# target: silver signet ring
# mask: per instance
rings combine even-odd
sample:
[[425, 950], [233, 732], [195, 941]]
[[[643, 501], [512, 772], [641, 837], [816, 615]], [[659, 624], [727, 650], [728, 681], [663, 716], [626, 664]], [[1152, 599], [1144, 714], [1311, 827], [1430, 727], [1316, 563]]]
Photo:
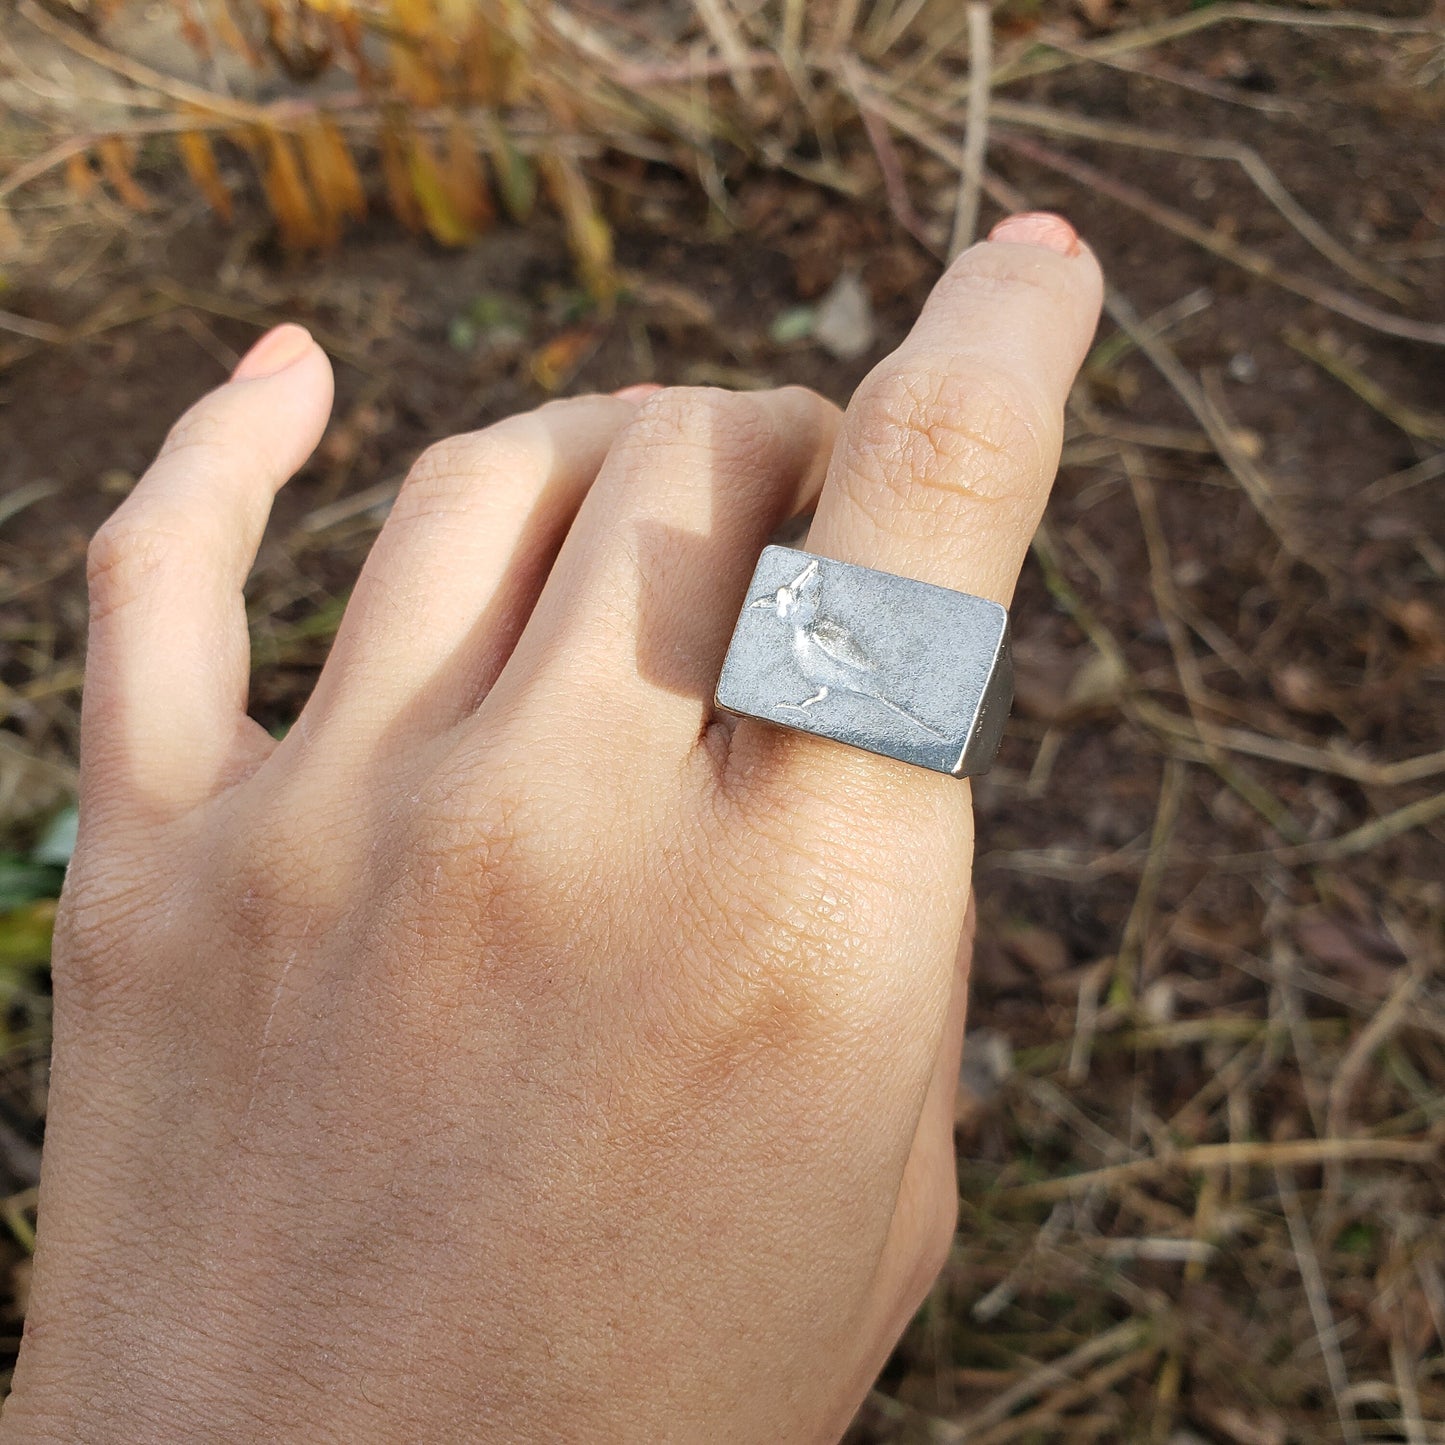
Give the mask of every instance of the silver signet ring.
[[839, 741], [865, 750], [958, 777], [986, 772], [995, 758], [1012, 698], [1013, 682], [1007, 610], [991, 600], [782, 546], [767, 546], [762, 553], [736, 624], [716, 690], [716, 704], [726, 711]]

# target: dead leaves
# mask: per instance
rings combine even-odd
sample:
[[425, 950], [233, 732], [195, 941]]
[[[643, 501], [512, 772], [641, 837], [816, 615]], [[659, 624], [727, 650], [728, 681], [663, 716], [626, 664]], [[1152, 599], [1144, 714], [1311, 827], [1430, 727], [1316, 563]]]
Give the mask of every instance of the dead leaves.
[[134, 173], [134, 145], [129, 139], [113, 135], [99, 142], [96, 149], [102, 172], [107, 182], [120, 200], [129, 208], [141, 213], [149, 213], [156, 204], [136, 179]]
[[[226, 163], [232, 147], [248, 160], [284, 248], [301, 252], [331, 249], [369, 211], [366, 178], [371, 171], [389, 210], [403, 225], [445, 247], [466, 247], [492, 225], [499, 207], [519, 223], [532, 218], [540, 187], [563, 222], [578, 271], [594, 302], [609, 307], [620, 289], [611, 229], [568, 138], [583, 124], [574, 84], [548, 66], [557, 60], [557, 39], [526, 7], [509, 0], [393, 0], [363, 9], [346, 0], [258, 0], [253, 29], [292, 80], [349, 69], [359, 89], [316, 104], [291, 96], [260, 106], [186, 87], [174, 132], [149, 125], [104, 137], [68, 158], [65, 175], [72, 194], [87, 196], [101, 177], [120, 203], [143, 214], [158, 204], [137, 178], [138, 137], [158, 135], [148, 146], [173, 148], [191, 184], [221, 220], [231, 221], [246, 175]], [[219, 46], [259, 69], [265, 57], [256, 44], [232, 23], [208, 35], [193, 26], [185, 31], [205, 59]], [[546, 143], [518, 144], [510, 111], [528, 109], [528, 125], [543, 120]]]
[[177, 136], [177, 150], [192, 181], [219, 218], [229, 223], [233, 218], [234, 209], [230, 193], [221, 177], [216, 156], [208, 135], [198, 131], [186, 131]]
[[541, 158], [541, 170], [549, 191], [564, 220], [570, 248], [580, 276], [590, 295], [604, 305], [610, 305], [619, 290], [619, 280], [614, 260], [612, 232], [593, 200], [590, 190], [575, 161], [559, 153]]
[[266, 158], [262, 175], [262, 182], [269, 206], [279, 225], [283, 244], [294, 250], [316, 249], [324, 245], [327, 235], [312, 191], [304, 182], [294, 140], [283, 132], [273, 131], [262, 134], [261, 145]]
[[329, 117], [320, 114], [301, 129], [300, 143], [307, 174], [328, 241], [333, 243], [339, 236], [341, 224], [346, 220], [358, 222], [365, 218], [367, 207], [363, 184], [352, 154], [339, 128]]

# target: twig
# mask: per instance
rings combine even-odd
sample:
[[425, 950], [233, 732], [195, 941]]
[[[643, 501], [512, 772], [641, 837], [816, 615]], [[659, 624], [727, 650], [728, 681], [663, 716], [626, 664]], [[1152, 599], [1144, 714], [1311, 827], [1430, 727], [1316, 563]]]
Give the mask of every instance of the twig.
[[862, 78], [861, 69], [854, 57], [845, 54], [839, 66], [840, 78], [851, 93], [879, 167], [890, 209], [900, 226], [932, 255], [936, 255], [936, 246], [909, 195], [903, 166], [886, 121], [872, 103], [873, 95]]
[[57, 344], [66, 340], [69, 334], [66, 329], [54, 324], [33, 319], [5, 310], [0, 310], [0, 330], [8, 331], [26, 338], [52, 344]]
[[996, 128], [995, 140], [1002, 145], [1107, 196], [1246, 271], [1366, 327], [1388, 335], [1432, 345], [1445, 345], [1445, 322], [1422, 321], [1387, 312], [1318, 281], [1286, 271], [1263, 254], [1223, 236], [1182, 213], [1155, 200], [1140, 189], [1096, 167], [1031, 140]]
[[[274, 325], [286, 317], [271, 313], [266, 307], [237, 302], [224, 295], [205, 292], [197, 288], [185, 286], [169, 278], [161, 278], [154, 283], [153, 292], [170, 305], [182, 306], [206, 313], [263, 327]], [[308, 326], [315, 338], [330, 355], [367, 374], [375, 376], [380, 374], [378, 368], [341, 333], [335, 333], [309, 320]]]
[[983, 190], [995, 203], [1008, 212], [1021, 212], [1029, 209], [1029, 201], [1023, 192], [991, 171], [986, 169], [983, 178]]
[[728, 66], [728, 74], [734, 88], [745, 104], [751, 105], [756, 99], [757, 91], [753, 76], [747, 63], [749, 51], [739, 32], [726, 0], [694, 0], [695, 7], [704, 25]]
[[1106, 294], [1104, 309], [1169, 383], [1205, 431], [1225, 465], [1287, 552], [1298, 557], [1304, 551], [1282, 519], [1269, 481], [1240, 446], [1237, 437], [1162, 337], [1146, 331], [1130, 301], [1112, 287]]
[[1082, 54], [1077, 46], [1071, 45], [1056, 36], [1047, 41], [1051, 47], [1073, 55], [1077, 59], [1088, 59], [1102, 65], [1164, 84], [1178, 87], [1227, 104], [1255, 110], [1266, 114], [1298, 116], [1305, 114], [1306, 108], [1302, 103], [1277, 96], [1250, 91], [1238, 86], [1215, 80], [1161, 62], [1126, 58], [1122, 55], [1104, 56]]
[[[35, 1228], [28, 1216], [36, 1207], [38, 1200], [38, 1188], [31, 1187], [0, 1200], [0, 1217], [8, 1227], [17, 1243], [29, 1254], [33, 1254], [36, 1240]], [[27, 1146], [23, 1138], [5, 1139], [7, 1150], [15, 1144], [20, 1145], [22, 1160]], [[37, 1152], [36, 1162], [38, 1166], [38, 1151], [33, 1151], [33, 1146], [28, 1146], [31, 1152]], [[4, 1132], [8, 1135], [13, 1132], [6, 1126]]]
[[1428, 825], [1445, 814], [1445, 791], [1424, 798], [1376, 818], [1337, 837], [1267, 851], [1230, 855], [1216, 859], [1216, 867], [1228, 871], [1249, 871], [1265, 863], [1293, 866], [1339, 860], [1365, 853], [1401, 834]]
[[1181, 806], [1188, 769], [1180, 760], [1170, 757], [1165, 760], [1155, 817], [1145, 865], [1133, 903], [1123, 929], [1114, 968], [1111, 1002], [1122, 1003], [1137, 997], [1137, 974], [1142, 974], [1144, 948], [1153, 918], [1158, 891], [1169, 864], [1169, 849]]
[[[1261, 1037], [1248, 1038], [1223, 1066], [1216, 1068], [1193, 1096], [1175, 1110], [1166, 1122], [1170, 1132], [1180, 1136], [1197, 1132], [1215, 1104], [1242, 1084], [1259, 1061], [1261, 1051], [1260, 1044], [1269, 1042], [1272, 1025], [1265, 1024]], [[1206, 1185], [1215, 1176], [1206, 1176]]]
[[19, 0], [16, 11], [33, 25], [82, 57], [145, 88], [208, 113], [225, 116], [234, 121], [252, 124], [265, 120], [265, 107], [217, 95], [202, 88], [163, 74], [92, 39], [46, 13], [34, 0]]
[[[1391, 762], [1379, 763], [1341, 749], [1315, 747], [1241, 729], [1224, 727], [1202, 720], [1194, 720], [1194, 729], [1202, 742], [1244, 754], [1351, 780], [1366, 786], [1389, 787], [1420, 781], [1445, 773], [1445, 750]], [[1164, 731], [1187, 736], [1190, 730], [1190, 721], [1160, 708], [1149, 715], [1148, 724]]]
[[[1079, 983], [1075, 1014], [1075, 1025], [1071, 1036], [1065, 1079], [1070, 1088], [1078, 1088], [1088, 1079], [1099, 1016], [1099, 1001], [1108, 966], [1102, 962], [1085, 969]], [[1140, 871], [1141, 877], [1149, 870], [1152, 854], [1146, 854]]]
[[998, 849], [981, 854], [975, 867], [981, 872], [994, 868], [1030, 877], [1050, 878], [1075, 883], [1088, 883], [1107, 877], [1126, 877], [1138, 874], [1147, 863], [1147, 851], [1143, 845], [1132, 845], [1127, 848], [1101, 853], [1058, 847], [1035, 849]]
[[[1283, 1019], [1292, 1048], [1303, 1095], [1316, 1134], [1326, 1136], [1330, 1133], [1326, 1126], [1326, 1106], [1319, 1051], [1309, 1030], [1297, 983], [1298, 956], [1292, 941], [1284, 937], [1277, 922], [1281, 909], [1277, 896], [1267, 907], [1265, 930], [1269, 935], [1268, 967], [1271, 986], [1270, 1016]], [[1325, 1168], [1339, 1170], [1338, 1161], [1330, 1161]], [[1243, 1100], [1246, 1096], [1241, 1094], [1232, 1097]]]
[[1445, 1280], [1439, 1262], [1422, 1257], [1415, 1261], [1415, 1270], [1437, 1339], [1445, 1342]]
[[[854, 72], [857, 95], [866, 95], [868, 105], [887, 121], [892, 128], [914, 140], [926, 150], [960, 173], [964, 167], [962, 148], [945, 139], [911, 108], [897, 103], [871, 82], [865, 68], [852, 57], [845, 57], [834, 62], [833, 72], [842, 76], [850, 59], [856, 68]], [[1019, 191], [985, 169], [981, 181], [982, 191], [1006, 210], [1024, 209], [1026, 205]]]
[[169, 116], [130, 122], [123, 126], [69, 136], [13, 170], [0, 180], [0, 200], [66, 162], [71, 156], [86, 152], [103, 140], [113, 137], [127, 138], [154, 135], [171, 135], [190, 130], [198, 131], [221, 130], [234, 123], [199, 116], [181, 117]]
[[1182, 690], [1197, 728], [1203, 722], [1207, 701], [1207, 690], [1182, 619], [1169, 549], [1160, 518], [1153, 484], [1137, 451], [1125, 445], [1119, 452], [1140, 519], [1145, 541], [1151, 590], [1169, 642]]
[[1065, 1413], [1084, 1401], [1102, 1396], [1157, 1355], [1159, 1346], [1151, 1342], [1138, 1347], [1106, 1366], [1100, 1368], [1076, 1383], [1063, 1386], [1033, 1409], [1006, 1421], [986, 1432], [959, 1434], [951, 1429], [935, 1427], [932, 1438], [944, 1445], [1005, 1445], [1024, 1437], [1037, 1440], [1039, 1430], [1059, 1426]]
[[165, 103], [159, 98], [140, 96], [134, 86], [88, 87], [83, 99], [77, 96], [73, 78], [67, 71], [62, 71], [65, 81], [58, 84], [55, 77], [42, 74], [7, 36], [0, 32], [0, 69], [28, 93], [44, 103], [39, 109], [21, 103], [19, 96], [12, 96], [12, 103], [17, 113], [42, 122], [53, 118], [56, 111], [71, 115], [88, 113], [97, 105], [105, 107], [161, 106]]
[[1445, 442], [1445, 415], [1418, 410], [1396, 401], [1381, 385], [1345, 357], [1337, 347], [1324, 338], [1311, 338], [1298, 328], [1286, 326], [1283, 336], [1288, 345], [1346, 386], [1370, 407], [1412, 437], [1430, 443]]
[[793, 71], [798, 68], [804, 30], [806, 0], [785, 0], [779, 48], [779, 52], [785, 69]]
[[31, 506], [46, 499], [61, 490], [61, 482], [49, 479], [39, 479], [14, 488], [0, 498], [0, 527]]
[[1391, 1335], [1390, 1348], [1391, 1368], [1394, 1376], [1402, 1423], [1405, 1430], [1406, 1445], [1431, 1445], [1431, 1437], [1426, 1433], [1428, 1428], [1422, 1412], [1414, 1362], [1397, 1321]]
[[402, 479], [398, 477], [382, 481], [362, 490], [315, 509], [303, 516], [298, 524], [298, 531], [308, 534], [321, 533], [362, 513], [389, 508], [399, 491]]
[[1354, 279], [1397, 300], [1408, 302], [1411, 292], [1397, 277], [1365, 262], [1334, 238], [1294, 197], [1255, 148], [1227, 138], [1201, 138], [1177, 136], [1025, 103], [999, 99], [992, 105], [996, 119], [1042, 131], [1135, 148], [1228, 162], [1237, 166], [1288, 223], [1325, 258]]
[[936, 1438], [972, 1443], [977, 1436], [1003, 1422], [1019, 1407], [1053, 1386], [1067, 1380], [1099, 1361], [1134, 1348], [1144, 1337], [1148, 1327], [1140, 1321], [1130, 1319], [1080, 1345], [1057, 1360], [1043, 1364], [1018, 1383], [995, 1397], [979, 1410], [960, 1420], [947, 1422], [947, 1434], [939, 1434]]
[[1012, 1303], [1024, 1283], [1035, 1256], [1052, 1247], [1064, 1233], [1072, 1216], [1072, 1206], [1058, 1203], [1030, 1240], [1027, 1249], [1003, 1278], [973, 1304], [969, 1313], [980, 1323], [987, 1324], [996, 1318]]
[[[1097, 1152], [1105, 1163], [1121, 1162], [1139, 1155], [1139, 1151], [1130, 1149], [1128, 1145], [1090, 1117], [1074, 1100], [1073, 1080], [1065, 1078], [1068, 1088], [1062, 1088], [1050, 1078], [1034, 1077], [1022, 1071], [1016, 1078], [1016, 1087], [1041, 1108], [1052, 1114], [1074, 1132], [1078, 1141]], [[1055, 1210], [1062, 1224], [1071, 1222], [1073, 1217], [1072, 1207], [1060, 1205]], [[974, 1317], [984, 1322], [989, 1317], [976, 1307]]]
[[921, 46], [919, 52], [883, 79], [890, 95], [907, 93], [917, 80], [946, 52], [953, 48], [963, 37], [971, 20], [966, 6], [948, 18], [948, 23], [938, 27], [934, 35]]
[[835, 14], [830, 39], [830, 49], [836, 53], [845, 51], [856, 27], [857, 19], [861, 5], [861, 0], [839, 0]]
[[1336, 1327], [1331, 1313], [1326, 1285], [1293, 1179], [1276, 1163], [1275, 1178], [1302, 1283], [1304, 1287], [1342, 1432], [1347, 1445], [1362, 1445], [1363, 1438], [1351, 1404], [1348, 1399], [1349, 1378], [1336, 1338]]
[[[1335, 1064], [1327, 1095], [1326, 1132], [1332, 1136], [1344, 1133], [1348, 1108], [1360, 1077], [1374, 1056], [1398, 1031], [1423, 979], [1425, 965], [1422, 950], [1408, 949], [1405, 956], [1411, 961], [1386, 1000], [1355, 1039], [1343, 1057]], [[1339, 1165], [1328, 1165], [1325, 1174], [1325, 1198], [1332, 1202], [1343, 1186]]]
[[1370, 505], [1445, 474], [1445, 450], [1411, 466], [1386, 475], [1374, 481], [1359, 494], [1359, 501], [1365, 505]]
[[992, 52], [992, 22], [990, 5], [983, 0], [969, 0], [967, 11], [968, 20], [970, 76], [963, 157], [952, 232], [948, 255], [951, 260], [973, 243], [976, 233], [984, 165], [986, 156], [991, 89]]
[[[1126, 715], [1146, 728], [1154, 729], [1154, 714], [1164, 712], [1152, 700], [1138, 695], [1138, 683], [1119, 644], [1107, 627], [1087, 608], [1062, 572], [1051, 531], [1045, 522], [1037, 528], [1031, 549], [1041, 565], [1047, 588], [1126, 683], [1121, 706]], [[1227, 785], [1290, 843], [1303, 843], [1308, 835], [1274, 794], [1239, 769], [1230, 767], [1216, 750], [1200, 746], [1196, 759], [1209, 765]], [[1027, 869], [1019, 864], [1020, 854], [1012, 854], [1009, 861], [1022, 872]]]
[[[1284, 26], [1294, 29], [1353, 29], [1393, 35], [1439, 34], [1439, 22], [1432, 17], [1398, 19], [1360, 12], [1321, 12], [1251, 3], [1231, 3], [1227, 0], [1150, 25], [1142, 26], [1080, 45], [1063, 46], [1064, 55], [1029, 54], [1009, 68], [1005, 79], [1009, 81], [1046, 73], [1083, 60], [1104, 61], [1118, 55], [1149, 48], [1222, 23], [1237, 22]], [[1050, 45], [1047, 34], [1034, 37], [1036, 48]]]
[[[1264, 962], [1243, 949], [1203, 934], [1184, 923], [1175, 926], [1174, 939], [1188, 950], [1227, 965], [1265, 984], [1274, 983], [1274, 975]], [[1350, 1012], [1361, 1014], [1369, 1012], [1376, 1002], [1374, 998], [1331, 978], [1298, 965], [1292, 972], [1292, 980], [1302, 990], [1333, 1002]], [[1428, 1012], [1421, 1012], [1411, 1022], [1445, 1041], [1445, 1020]], [[1305, 1022], [1312, 1032], [1319, 1034], [1321, 1019]]]
[[1247, 1141], [1192, 1146], [1163, 1157], [1151, 1157], [1002, 1189], [993, 1197], [1000, 1203], [1052, 1202], [1102, 1187], [1107, 1189], [1176, 1171], [1188, 1172], [1271, 1164], [1281, 1167], [1304, 1167], [1318, 1165], [1333, 1159], [1425, 1165], [1437, 1161], [1441, 1146], [1433, 1139], [1379, 1139], [1367, 1137], [1308, 1139], [1275, 1142]]
[[[234, 129], [236, 121], [222, 117], [190, 114], [144, 119], [68, 137], [0, 178], [0, 200], [65, 163], [71, 156], [88, 151], [105, 139], [176, 135], [188, 131], [221, 132]], [[260, 108], [256, 124], [290, 130], [323, 113], [344, 130], [374, 129], [382, 122], [382, 110], [358, 92], [329, 94], [324, 105], [289, 97]], [[552, 149], [579, 156], [593, 156], [600, 147], [575, 133], [533, 129], [520, 119], [508, 138], [524, 155]], [[409, 121], [417, 129], [440, 130], [460, 119], [480, 131], [480, 117], [486, 113], [478, 109], [455, 112], [415, 113]], [[637, 138], [616, 136], [609, 143], [644, 160], [663, 160], [663, 150]]]
[[871, 56], [878, 57], [885, 54], [900, 41], [917, 19], [929, 0], [890, 0], [889, 4], [876, 4], [863, 34], [861, 47]]
[[1421, 981], [1418, 956], [1413, 967], [1402, 974], [1385, 1002], [1359, 1034], [1343, 1057], [1334, 1066], [1328, 1097], [1327, 1131], [1332, 1135], [1339, 1135], [1345, 1126], [1348, 1106], [1360, 1076], [1372, 1057], [1400, 1028]]
[[[1164, 335], [1214, 305], [1214, 296], [1209, 287], [1201, 286], [1182, 295], [1141, 320], [1139, 329], [1150, 335]], [[1086, 359], [1084, 368], [1087, 374], [1107, 371], [1135, 350], [1134, 342], [1127, 333], [1119, 331], [1096, 342]], [[1098, 430], [1103, 418], [1091, 408], [1087, 407], [1082, 396], [1076, 393], [1069, 402], [1085, 417], [1092, 429]], [[1202, 449], [1209, 450], [1207, 442]]]

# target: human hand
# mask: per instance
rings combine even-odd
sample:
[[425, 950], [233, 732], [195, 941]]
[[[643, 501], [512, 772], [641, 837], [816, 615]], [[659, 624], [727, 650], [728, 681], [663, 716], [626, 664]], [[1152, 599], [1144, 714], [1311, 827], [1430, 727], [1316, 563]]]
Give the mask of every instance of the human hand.
[[5, 1422], [8, 1441], [824, 1441], [839, 1436], [946, 1255], [956, 1214], [951, 1105], [963, 1032], [972, 833], [969, 785], [813, 738], [713, 714], [711, 692], [757, 553], [780, 522], [817, 502], [810, 550], [1008, 602], [1057, 464], [1065, 397], [1097, 321], [1099, 270], [1061, 221], [1017, 217], [953, 265], [906, 343], [865, 380], [844, 417], [812, 393], [666, 389], [644, 400], [578, 397], [435, 446], [414, 467], [368, 560], [314, 697], [279, 744], [245, 716], [249, 656], [241, 591], [274, 493], [317, 444], [332, 400], [327, 360], [298, 328], [274, 333], [186, 417], [92, 549], [92, 632], [84, 711], [81, 836], [62, 906], [55, 962], [55, 1056], [31, 1314]]

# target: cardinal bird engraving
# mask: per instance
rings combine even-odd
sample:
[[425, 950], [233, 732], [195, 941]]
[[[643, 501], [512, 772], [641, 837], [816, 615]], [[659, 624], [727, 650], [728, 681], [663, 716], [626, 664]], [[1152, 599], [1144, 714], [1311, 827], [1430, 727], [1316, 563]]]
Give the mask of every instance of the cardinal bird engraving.
[[792, 631], [792, 652], [806, 681], [817, 690], [797, 704], [779, 704], [791, 711], [806, 712], [826, 700], [836, 691], [866, 698], [892, 711], [935, 739], [944, 740], [948, 737], [878, 691], [874, 678], [878, 666], [847, 628], [820, 613], [822, 586], [818, 560], [811, 560], [797, 577], [771, 594], [749, 601], [749, 609], [768, 609]]

